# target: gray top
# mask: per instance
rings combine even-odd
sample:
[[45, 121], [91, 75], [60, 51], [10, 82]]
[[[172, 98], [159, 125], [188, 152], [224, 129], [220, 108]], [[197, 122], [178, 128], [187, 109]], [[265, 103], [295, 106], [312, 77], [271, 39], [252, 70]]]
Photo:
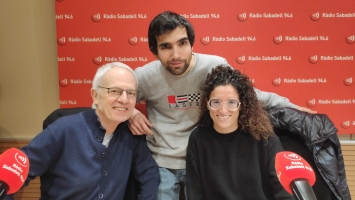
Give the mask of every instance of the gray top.
[[[153, 135], [147, 137], [147, 142], [154, 158], [160, 167], [175, 169], [185, 169], [185, 165], [186, 150], [190, 133], [195, 126], [199, 118], [200, 104], [200, 100], [202, 92], [200, 88], [204, 82], [207, 75], [212, 68], [220, 64], [228, 64], [225, 58], [212, 55], [194, 53], [195, 59], [195, 66], [187, 73], [183, 75], [173, 75], [164, 68], [159, 60], [154, 61], [143, 66], [135, 69], [136, 74], [139, 82], [139, 95], [138, 100], [146, 100], [147, 112], [148, 118], [153, 125], [152, 129]], [[288, 99], [280, 96], [274, 93], [262, 92], [255, 88], [258, 98], [263, 102], [266, 107], [291, 107], [296, 108], [297, 106], [290, 103]]]

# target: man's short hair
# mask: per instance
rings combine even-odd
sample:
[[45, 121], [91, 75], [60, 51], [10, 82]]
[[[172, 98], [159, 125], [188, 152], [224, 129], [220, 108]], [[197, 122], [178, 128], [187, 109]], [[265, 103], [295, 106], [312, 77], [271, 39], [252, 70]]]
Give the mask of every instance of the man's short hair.
[[148, 43], [150, 51], [155, 55], [158, 55], [157, 42], [157, 37], [166, 33], [173, 30], [178, 27], [185, 27], [189, 41], [192, 47], [194, 43], [195, 37], [194, 29], [190, 22], [184, 17], [176, 13], [170, 11], [166, 11], [162, 13], [161, 13], [154, 18], [150, 23], [148, 31]]

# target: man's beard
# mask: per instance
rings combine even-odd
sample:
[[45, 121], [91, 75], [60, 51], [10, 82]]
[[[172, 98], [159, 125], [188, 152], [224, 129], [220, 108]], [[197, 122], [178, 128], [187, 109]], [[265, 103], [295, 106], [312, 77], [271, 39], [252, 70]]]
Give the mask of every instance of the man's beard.
[[176, 75], [180, 75], [185, 73], [189, 66], [189, 63], [184, 62], [184, 63], [183, 67], [178, 69], [174, 69], [174, 67], [173, 67], [168, 64], [166, 68], [171, 74]]
[[169, 61], [167, 64], [165, 68], [172, 74], [175, 75], [181, 75], [185, 73], [189, 67], [190, 64], [192, 60], [192, 56], [187, 60], [188, 59], [184, 60], [173, 60], [171, 62], [177, 61], [181, 62], [182, 61], [184, 64], [182, 68], [178, 69], [178, 70], [173, 67], [169, 65]]

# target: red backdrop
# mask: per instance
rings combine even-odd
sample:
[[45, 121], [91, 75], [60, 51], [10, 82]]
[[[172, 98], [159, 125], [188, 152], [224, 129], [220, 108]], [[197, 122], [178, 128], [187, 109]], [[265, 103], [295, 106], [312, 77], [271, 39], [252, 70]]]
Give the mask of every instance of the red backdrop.
[[328, 0], [300, 1], [292, 1], [278, 0], [273, 1], [209, 0], [182, 0], [178, 1], [164, 0], [143, 1], [139, 0], [78, 0], [74, 1], [66, 0], [56, 0], [56, 21], [57, 31], [60, 104], [60, 108], [91, 106], [90, 90], [93, 77], [98, 67], [106, 63], [114, 61], [120, 61], [134, 68], [141, 66], [155, 59], [148, 47], [147, 38], [147, 31], [149, 23], [155, 15], [169, 9], [180, 14], [189, 19], [195, 28], [196, 40], [193, 48], [194, 52], [220, 55], [226, 58], [231, 65], [249, 75], [257, 88], [287, 97], [295, 104], [312, 109], [329, 116], [341, 133], [346, 134], [355, 134], [355, 85], [353, 81], [355, 74], [355, 0], [332, 1]]

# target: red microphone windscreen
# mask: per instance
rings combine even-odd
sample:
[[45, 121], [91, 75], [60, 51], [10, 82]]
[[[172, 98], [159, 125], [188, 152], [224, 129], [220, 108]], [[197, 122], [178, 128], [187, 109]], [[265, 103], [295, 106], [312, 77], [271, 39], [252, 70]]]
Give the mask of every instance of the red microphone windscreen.
[[291, 194], [292, 194], [292, 190], [290, 186], [290, 185], [293, 180], [300, 179], [307, 179], [310, 185], [311, 185], [312, 187], [315, 182], [315, 174], [313, 170], [309, 164], [303, 158], [297, 154], [289, 151], [284, 151], [276, 154], [275, 161], [275, 167], [278, 178], [281, 184], [285, 189], [287, 191]]
[[7, 194], [12, 194], [16, 192], [21, 188], [25, 181], [27, 177], [29, 168], [29, 161], [27, 157], [23, 152], [18, 149], [14, 148], [10, 148], [0, 155], [0, 180], [4, 182], [9, 186], [9, 191], [8, 189]]

